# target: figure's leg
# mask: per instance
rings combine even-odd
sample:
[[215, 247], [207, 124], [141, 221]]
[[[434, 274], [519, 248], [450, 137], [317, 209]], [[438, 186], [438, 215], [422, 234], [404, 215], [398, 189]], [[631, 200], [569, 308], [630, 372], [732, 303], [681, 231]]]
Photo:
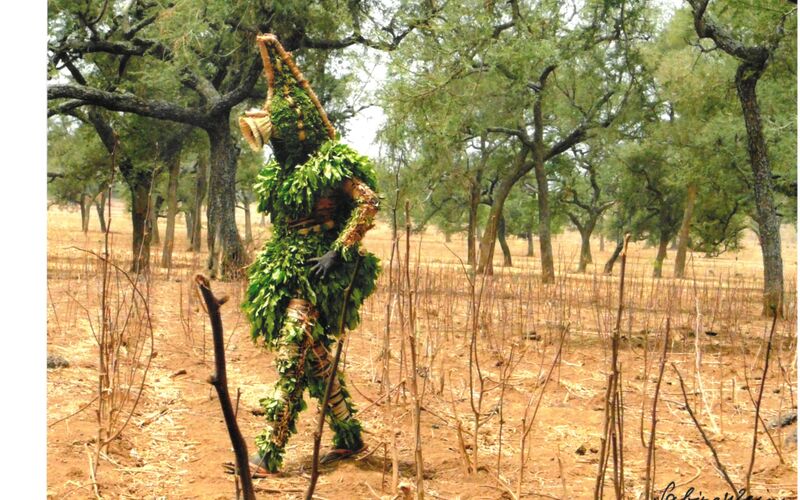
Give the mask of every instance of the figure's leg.
[[264, 431], [255, 439], [261, 459], [258, 465], [271, 472], [277, 471], [281, 466], [286, 443], [290, 434], [296, 433], [296, 421], [298, 413], [304, 409], [303, 393], [306, 383], [304, 368], [310, 345], [311, 331], [318, 315], [310, 303], [302, 299], [292, 299], [287, 308], [286, 320], [281, 328], [276, 363], [279, 378], [275, 385], [273, 395], [260, 401], [265, 413], [268, 424]]
[[[355, 407], [346, 388], [344, 374], [337, 369], [337, 375], [334, 381], [325, 414], [334, 433], [333, 443], [336, 450], [358, 451], [362, 449], [364, 445], [361, 436], [361, 424], [355, 417]], [[333, 356], [325, 342], [318, 341], [313, 344], [308, 355], [314, 371], [313, 375], [308, 373], [309, 381], [309, 389], [312, 396], [322, 401], [329, 375], [332, 369]]]

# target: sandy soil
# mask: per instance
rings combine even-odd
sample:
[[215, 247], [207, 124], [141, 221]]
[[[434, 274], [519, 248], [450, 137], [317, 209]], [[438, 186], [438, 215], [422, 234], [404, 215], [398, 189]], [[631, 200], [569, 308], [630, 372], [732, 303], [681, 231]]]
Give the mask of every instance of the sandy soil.
[[[597, 474], [607, 377], [610, 372], [609, 336], [616, 314], [619, 265], [613, 278], [597, 275], [614, 246], [606, 241], [604, 252], [593, 242], [595, 262], [586, 275], [573, 274], [580, 242], [575, 234], [558, 235], [555, 243], [559, 278], [555, 285], [540, 285], [537, 259], [525, 257], [525, 241], [511, 238], [514, 268], [503, 268], [498, 254], [494, 276], [485, 281], [476, 340], [485, 383], [478, 434], [478, 472], [467, 475], [457, 430], [460, 422], [467, 454], [473, 456], [473, 424], [469, 383], [470, 295], [468, 281], [455, 255], [465, 259], [465, 242], [457, 237], [445, 245], [443, 235], [430, 232], [412, 238], [412, 272], [417, 289], [418, 379], [424, 389], [421, 425], [426, 495], [435, 498], [511, 498], [519, 480], [522, 419], [529, 402], [528, 422], [542, 393], [527, 445], [521, 491], [523, 498], [592, 498]], [[652, 401], [667, 310], [672, 321], [669, 359], [686, 379], [690, 403], [735, 484], [743, 486], [750, 458], [755, 411], [749, 395], [757, 397], [762, 378], [768, 321], [759, 316], [760, 252], [752, 235], [743, 251], [711, 259], [696, 255], [690, 264], [692, 280], [672, 280], [672, 250], [661, 281], [649, 278], [656, 249], [632, 244], [623, 318], [621, 359], [624, 409], [624, 469], [628, 498], [642, 497], [646, 451], [642, 443], [649, 437]], [[154, 352], [140, 400], [122, 433], [99, 462], [96, 480], [104, 498], [234, 498], [234, 478], [222, 472], [221, 463], [234, 459], [216, 396], [206, 379], [213, 370], [210, 329], [193, 287], [193, 275], [201, 271], [206, 256], [188, 253], [183, 220], [179, 217], [173, 269], [157, 268], [160, 246], [153, 246], [153, 275], [148, 288]], [[97, 259], [74, 247], [100, 251], [103, 239], [94, 217], [89, 234], [80, 233], [79, 214], [50, 208], [48, 226], [48, 354], [64, 356], [70, 366], [48, 371], [48, 498], [94, 498], [89, 463], [96, 436], [97, 345], [91, 329], [98, 327], [101, 280]], [[365, 306], [363, 324], [349, 336], [344, 364], [371, 451], [360, 458], [323, 467], [317, 490], [319, 498], [392, 498], [392, 432], [396, 432], [401, 480], [414, 483], [414, 443], [411, 395], [401, 387], [392, 393], [390, 408], [381, 397], [382, 351], [389, 283], [385, 272], [378, 291]], [[709, 497], [722, 494], [726, 485], [714, 468], [711, 455], [687, 413], [674, 369], [667, 364], [658, 407], [655, 449], [657, 469], [654, 484], [661, 491], [672, 481], [679, 499], [691, 487]], [[239, 309], [243, 283], [214, 282], [214, 292], [232, 298], [222, 309], [227, 341], [229, 384], [233, 393], [240, 389], [239, 421], [250, 447], [264, 420], [253, 412], [275, 378], [271, 354], [251, 342], [248, 326]], [[788, 227], [784, 234], [787, 286], [787, 320], [778, 322], [760, 411], [767, 425], [796, 406], [796, 233]], [[797, 498], [797, 456], [790, 426], [759, 433], [750, 491], [765, 498]], [[283, 473], [257, 482], [259, 498], [301, 498], [309, 477], [316, 404], [308, 399], [309, 409], [300, 416], [299, 432], [290, 440]], [[122, 205], [113, 207], [112, 244], [114, 259], [123, 266], [130, 260], [130, 223]], [[390, 387], [400, 381], [401, 323], [395, 311], [390, 326]], [[368, 237], [367, 246], [388, 264], [391, 242], [388, 228], [378, 227]], [[565, 327], [567, 332], [560, 359], [550, 379], [545, 380]], [[142, 373], [150, 347], [148, 343], [133, 372]], [[257, 249], [269, 231], [256, 225]], [[604, 494], [614, 496], [609, 465]], [[699, 380], [695, 370], [698, 352], [702, 361]], [[126, 306], [112, 301], [112, 309]]]

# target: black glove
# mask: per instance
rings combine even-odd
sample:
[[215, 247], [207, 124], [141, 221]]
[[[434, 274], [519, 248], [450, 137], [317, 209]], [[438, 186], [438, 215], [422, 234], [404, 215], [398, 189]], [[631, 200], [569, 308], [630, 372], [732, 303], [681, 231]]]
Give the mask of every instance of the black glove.
[[336, 250], [331, 250], [319, 257], [309, 259], [309, 262], [314, 262], [315, 264], [311, 269], [315, 276], [318, 277], [325, 278], [330, 270], [332, 269], [340, 262], [341, 258], [339, 254]]

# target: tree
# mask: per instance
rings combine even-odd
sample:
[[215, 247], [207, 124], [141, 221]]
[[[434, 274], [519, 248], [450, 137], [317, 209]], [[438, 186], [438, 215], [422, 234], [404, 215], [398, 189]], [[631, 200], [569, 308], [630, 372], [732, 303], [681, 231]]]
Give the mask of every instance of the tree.
[[553, 282], [554, 272], [550, 227], [552, 217], [549, 199], [547, 163], [587, 138], [593, 129], [609, 127], [624, 108], [628, 91], [635, 82], [634, 45], [642, 30], [637, 13], [641, 4], [611, 7], [609, 3], [591, 2], [580, 11], [555, 2], [526, 6], [513, 1], [507, 4], [475, 2], [468, 6], [449, 4], [428, 27], [413, 36], [396, 57], [395, 80], [387, 92], [387, 100], [396, 102], [415, 114], [425, 114], [435, 126], [422, 129], [418, 137], [423, 142], [435, 140], [440, 135], [429, 132], [433, 128], [475, 136], [485, 133], [510, 139], [513, 143], [514, 158], [505, 167], [493, 192], [493, 202], [481, 241], [479, 272], [487, 269], [499, 228], [504, 205], [513, 187], [529, 172], [533, 171], [537, 180], [538, 230], [544, 282]]
[[[262, 4], [218, 2], [190, 2], [167, 4], [133, 2], [122, 9], [92, 8], [83, 2], [64, 0], [50, 3], [49, 17], [51, 77], [64, 77], [57, 71], [65, 65], [90, 68], [91, 78], [78, 79], [73, 72], [71, 83], [52, 82], [48, 87], [48, 100], [67, 100], [60, 105], [76, 107], [87, 105], [185, 124], [202, 129], [209, 139], [208, 234], [210, 269], [218, 268], [213, 260], [220, 253], [222, 257], [221, 268], [224, 275], [236, 275], [244, 265], [245, 254], [235, 223], [235, 179], [238, 151], [231, 132], [232, 109], [258, 92], [253, 90], [262, 70], [260, 59], [253, 47], [253, 37], [260, 32], [275, 32], [288, 50], [312, 49], [327, 53], [357, 44], [391, 51], [419, 24], [432, 14], [429, 10], [404, 3], [398, 7], [399, 16], [389, 12], [381, 12], [391, 21], [387, 26], [361, 25], [372, 16], [368, 5], [357, 1], [344, 3], [323, 0], [312, 4], [298, 1]], [[313, 78], [315, 69], [326, 69], [325, 64], [316, 64], [307, 69]], [[322, 85], [314, 83], [322, 98], [328, 95]], [[218, 237], [221, 249], [213, 247]], [[321, 80], [335, 83], [334, 79]]]
[[[110, 159], [90, 127], [71, 119], [63, 117], [51, 122], [48, 131], [48, 193], [53, 203], [64, 206], [78, 205], [81, 213], [81, 228], [84, 233], [88, 231], [90, 213], [95, 200], [101, 198], [100, 194], [105, 192], [111, 179], [111, 164]], [[105, 231], [104, 219], [101, 218], [101, 230]]]
[[630, 231], [634, 240], [647, 238], [651, 242], [659, 245], [654, 263], [653, 276], [659, 279], [662, 275], [663, 262], [666, 257], [668, 244], [676, 234], [682, 218], [683, 193], [675, 179], [670, 176], [673, 166], [663, 152], [651, 147], [639, 145], [629, 145], [621, 158], [624, 168], [620, 183], [620, 197], [622, 201], [624, 217], [630, 220]]
[[774, 9], [760, 11], [756, 17], [764, 24], [751, 22], [753, 11], [747, 12], [748, 28], [737, 34], [711, 16], [708, 10], [709, 0], [687, 0], [692, 10], [695, 31], [700, 39], [710, 39], [714, 45], [713, 49], [718, 49], [735, 58], [739, 63], [734, 80], [744, 119], [748, 140], [747, 146], [753, 177], [753, 190], [755, 202], [755, 214], [764, 267], [764, 288], [763, 315], [783, 314], [783, 265], [781, 253], [780, 222], [774, 199], [773, 177], [756, 88], [759, 81], [777, 55], [780, 42], [784, 38], [787, 19], [792, 19], [792, 26], [796, 29], [796, 8], [784, 3], [770, 2], [775, 5]]
[[[581, 237], [581, 245], [577, 272], [585, 272], [587, 265], [592, 262], [590, 239], [604, 213], [616, 203], [613, 197], [615, 193], [612, 186], [616, 180], [612, 169], [601, 169], [600, 165], [609, 161], [596, 147], [585, 149], [577, 146], [572, 148], [570, 154], [571, 160], [565, 160], [576, 165], [568, 165], [563, 174], [559, 176], [557, 182], [561, 185], [559, 202], [562, 204], [564, 212], [578, 231]], [[604, 184], [601, 189], [601, 180]]]
[[183, 126], [169, 137], [162, 156], [164, 162], [168, 170], [168, 184], [166, 192], [167, 212], [166, 217], [167, 221], [160, 265], [168, 270], [172, 265], [172, 255], [174, 244], [175, 219], [178, 212], [178, 190], [182, 153], [188, 137], [192, 130], [190, 126]]
[[263, 155], [259, 153], [254, 152], [248, 148], [247, 150], [243, 149], [240, 159], [240, 163], [237, 173], [237, 182], [236, 186], [237, 190], [237, 207], [243, 210], [245, 217], [245, 245], [250, 246], [253, 244], [252, 221], [250, 206], [256, 199], [253, 189], [263, 161]]

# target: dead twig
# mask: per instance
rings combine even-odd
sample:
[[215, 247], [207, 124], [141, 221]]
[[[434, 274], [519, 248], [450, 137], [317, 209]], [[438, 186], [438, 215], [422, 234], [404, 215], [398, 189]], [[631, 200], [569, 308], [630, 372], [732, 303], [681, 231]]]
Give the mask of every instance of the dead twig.
[[671, 363], [671, 364], [678, 377], [680, 384], [685, 406], [693, 422], [700, 433], [707, 447], [708, 447], [712, 454], [715, 464], [717, 470], [725, 480], [731, 488], [734, 494], [738, 491], [719, 458], [716, 450], [708, 438], [701, 425], [696, 418], [694, 413], [689, 403], [683, 379], [675, 363]]
[[225, 358], [225, 351], [222, 320], [219, 309], [228, 299], [227, 295], [220, 298], [215, 297], [210, 288], [210, 282], [205, 276], [198, 274], [195, 279], [206, 306], [211, 325], [215, 359], [215, 373], [208, 378], [208, 382], [216, 389], [231, 442], [233, 446], [236, 462], [236, 472], [241, 476], [241, 487], [245, 500], [256, 500], [249, 466], [247, 447], [237, 423], [236, 418], [228, 389]]
[[768, 374], [769, 363], [773, 337], [776, 327], [777, 320], [779, 315], [777, 311], [773, 310], [773, 319], [767, 343], [767, 347], [765, 355], [765, 362], [758, 396], [755, 407], [755, 418], [750, 460], [745, 480], [745, 496], [749, 495], [750, 487], [750, 481], [755, 460], [761, 406], [763, 393]]
[[668, 350], [670, 329], [670, 319], [668, 315], [667, 319], [663, 350], [659, 364], [659, 373], [655, 388], [652, 406], [650, 435], [648, 444], [645, 477], [645, 499], [648, 500], [652, 498], [651, 480], [655, 481], [655, 441], [657, 417], [656, 419], [660, 387], [663, 377]]

